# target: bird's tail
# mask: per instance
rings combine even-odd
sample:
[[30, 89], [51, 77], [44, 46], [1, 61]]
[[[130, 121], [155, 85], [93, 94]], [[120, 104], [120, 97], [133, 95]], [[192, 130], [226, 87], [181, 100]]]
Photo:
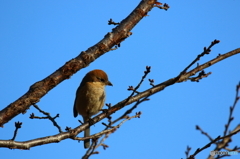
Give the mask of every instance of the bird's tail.
[[[89, 148], [90, 144], [90, 139], [86, 139], [85, 141], [84, 139], [84, 147], [85, 149]], [[84, 137], [86, 137], [90, 136], [90, 128], [87, 128], [84, 132]]]

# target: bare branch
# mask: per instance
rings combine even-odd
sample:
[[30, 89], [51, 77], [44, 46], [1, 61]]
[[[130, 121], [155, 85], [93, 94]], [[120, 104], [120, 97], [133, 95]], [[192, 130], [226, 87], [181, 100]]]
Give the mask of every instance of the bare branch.
[[154, 6], [155, 7], [160, 8], [158, 9], [163, 9], [167, 11], [170, 7], [168, 4], [164, 3], [162, 7], [161, 5], [163, 4], [159, 2], [156, 2]]
[[225, 136], [226, 135], [230, 125], [231, 121], [233, 121], [234, 118], [232, 116], [234, 109], [235, 108], [237, 103], [240, 98], [238, 94], [239, 94], [240, 88], [240, 82], [236, 87], [236, 93], [234, 101], [233, 106], [230, 106], [230, 111], [228, 121], [226, 125], [225, 126], [225, 130], [223, 135]]
[[41, 119], [48, 119], [52, 122], [54, 126], [58, 128], [60, 134], [62, 132], [61, 128], [57, 123], [55, 120], [58, 116], [59, 118], [59, 114], [58, 113], [55, 117], [51, 117], [50, 115], [51, 114], [42, 110], [35, 104], [32, 105], [38, 110], [45, 115], [47, 116], [45, 117], [38, 117], [33, 115], [35, 114], [31, 113], [29, 118], [34, 119], [34, 118]]
[[126, 101], [126, 104], [128, 102], [130, 98], [135, 94], [133, 93], [140, 93], [136, 91], [138, 90], [138, 89], [141, 85], [146, 77], [150, 72], [151, 68], [151, 66], [146, 66], [146, 71], [144, 71], [144, 75], [139, 83], [136, 87], [137, 88], [133, 88], [133, 86], [129, 86], [128, 90], [132, 90], [133, 91], [131, 95], [130, 95]]
[[[82, 158], [84, 158], [84, 159], [89, 157], [93, 154], [97, 154], [100, 152], [95, 151], [98, 147], [103, 146], [104, 150], [105, 149], [109, 146], [105, 144], [102, 143], [108, 138], [109, 135], [113, 133], [119, 128], [120, 128], [120, 126], [127, 121], [128, 121], [133, 118], [140, 118], [141, 112], [137, 112], [136, 115], [129, 117], [124, 120], [117, 125], [113, 127], [112, 128], [107, 130], [103, 130], [103, 131], [94, 135], [92, 135], [88, 138], [93, 138], [93, 141], [91, 146], [86, 153]], [[98, 134], [105, 134], [105, 135], [101, 140], [99, 143], [100, 144], [97, 144], [98, 142], [99, 137], [100, 139], [100, 135]]]
[[236, 49], [231, 51], [227, 53], [220, 55], [219, 55], [215, 58], [212, 60], [205, 63], [201, 65], [200, 65], [194, 69], [193, 69], [190, 71], [186, 73], [179, 78], [179, 82], [185, 81], [187, 78], [185, 77], [189, 77], [194, 75], [198, 72], [205, 69], [206, 68], [210, 67], [212, 65], [225, 59], [229, 57], [237, 54], [240, 53], [240, 48], [238, 48]]
[[126, 118], [128, 114], [132, 113], [133, 110], [137, 108], [137, 106], [143, 102], [148, 100], [148, 96], [146, 97], [142, 98], [144, 99], [139, 100], [129, 109], [122, 115], [118, 118], [112, 122], [110, 123], [113, 124], [121, 120], [122, 119]]
[[[133, 93], [140, 93], [137, 90], [139, 89], [144, 80], [150, 72], [151, 67], [150, 66], [146, 66], [146, 71], [144, 71], [144, 75], [142, 76], [141, 80], [136, 87], [135, 89], [133, 86], [129, 86], [128, 90], [132, 90], [133, 91], [131, 95], [128, 98], [126, 102], [135, 94]], [[129, 114], [136, 108], [137, 108], [137, 106], [143, 102], [148, 100], [148, 96], [143, 99], [141, 100], [138, 100], [134, 106], [126, 111], [125, 113], [111, 123], [112, 124], [116, 123], [117, 122], [122, 119], [123, 119]], [[111, 126], [110, 124], [109, 126]], [[151, 83], [151, 80], [150, 81]]]
[[[240, 148], [236, 146], [232, 149], [227, 148], [228, 144], [232, 141], [231, 137], [236, 134], [240, 132], [240, 123], [238, 126], [237, 125], [233, 131], [229, 132], [228, 136], [227, 133], [227, 131], [233, 118], [232, 116], [234, 108], [236, 107], [237, 102], [239, 99], [238, 92], [239, 94], [240, 88], [240, 82], [236, 87], [236, 94], [233, 106], [231, 107], [230, 108], [230, 114], [228, 119], [228, 123], [225, 125], [225, 129], [223, 135], [223, 137], [218, 136], [217, 138], [213, 139], [209, 134], [205, 132], [197, 125], [196, 128], [197, 130], [201, 131], [201, 133], [208, 137], [210, 141], [210, 143], [209, 143], [203, 147], [202, 148], [198, 148], [193, 155], [189, 156], [188, 159], [194, 159], [194, 158], [198, 153], [211, 146], [211, 144], [215, 144], [216, 146], [216, 148], [212, 151], [211, 155], [208, 156], [208, 159], [213, 159], [214, 157], [214, 151], [219, 151], [222, 149], [224, 149], [232, 151], [238, 151]], [[222, 158], [226, 156], [230, 156], [227, 154], [225, 155], [217, 156], [217, 158]], [[189, 154], [190, 149], [187, 150], [189, 150], [188, 152]], [[217, 142], [218, 141], [220, 142]]]
[[18, 122], [20, 121], [16, 122], [15, 123], [15, 129], [14, 134], [12, 140], [11, 138], [12, 141], [15, 140], [18, 130], [19, 129], [21, 128], [22, 122]]
[[211, 50], [212, 47], [220, 42], [220, 41], [215, 39], [215, 40], [211, 42], [211, 44], [207, 47], [209, 48], [204, 47], [203, 52], [197, 56], [195, 60], [193, 60], [180, 74], [180, 75], [186, 73], [186, 71], [198, 61], [201, 60], [199, 59], [205, 55], [210, 54]]
[[14, 102], [8, 105], [7, 107], [0, 111], [0, 125], [1, 127], [10, 120], [17, 115], [26, 111], [31, 105], [36, 103], [40, 101], [40, 99], [56, 86], [63, 81], [70, 78], [72, 75], [81, 69], [88, 66], [93, 61], [107, 52], [110, 51], [113, 46], [118, 45], [123, 41], [130, 35], [129, 33], [132, 28], [152, 9], [156, 0], [142, 0], [139, 4], [126, 19], [122, 20], [120, 24], [112, 30], [112, 32], [107, 33], [103, 39], [96, 44], [85, 51], [83, 51], [76, 57], [67, 62], [61, 67], [56, 71], [44, 79], [32, 85], [28, 91], [21, 97]]
[[185, 151], [186, 157], [188, 157], [191, 149], [191, 147], [187, 146], [187, 150]]
[[108, 21], [108, 25], [117, 25], [121, 23], [118, 23], [114, 22], [110, 17], [110, 20]]
[[205, 63], [190, 71], [184, 74], [183, 73], [179, 79], [179, 76], [170, 79], [151, 88], [136, 95], [131, 97], [130, 99], [128, 98], [120, 102], [114, 106], [106, 110], [106, 112], [100, 114], [93, 118], [91, 123], [88, 122], [68, 132], [61, 133], [53, 136], [49, 136], [28, 141], [24, 142], [17, 142], [13, 141], [11, 142], [4, 140], [0, 140], [0, 147], [5, 147], [23, 149], [28, 149], [31, 147], [49, 143], [58, 142], [67, 138], [73, 138], [88, 127], [96, 123], [114, 113], [119, 110], [125, 106], [135, 102], [141, 99], [152, 95], [161, 91], [167, 87], [174, 84], [174, 83], [178, 83], [186, 80], [191, 76], [200, 71], [216, 63], [233, 55], [240, 53], [240, 48], [234, 50], [219, 56], [218, 56], [214, 59]]
[[196, 127], [197, 131], [198, 130], [203, 134], [208, 137], [210, 141], [213, 141], [212, 137], [207, 133], [202, 130], [197, 124]]
[[191, 156], [187, 159], [192, 159], [199, 153], [205, 149], [211, 146], [211, 144], [215, 143], [220, 140], [230, 137], [240, 132], [240, 128], [239, 130], [232, 133], [228, 135], [221, 137], [219, 136], [212, 141], [207, 144], [203, 147], [202, 148], [198, 148], [194, 153], [193, 155], [189, 155]]

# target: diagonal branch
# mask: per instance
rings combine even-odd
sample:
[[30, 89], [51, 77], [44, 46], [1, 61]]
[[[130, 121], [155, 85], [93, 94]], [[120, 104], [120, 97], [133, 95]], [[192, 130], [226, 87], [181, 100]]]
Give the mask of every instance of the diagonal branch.
[[[217, 138], [213, 139], [209, 134], [204, 131], [197, 125], [196, 128], [198, 130], [203, 134], [209, 138], [210, 142], [211, 143], [206, 144], [204, 147], [200, 148], [197, 149], [194, 154], [188, 157], [191, 148], [187, 147], [187, 158], [190, 159], [194, 159], [195, 156], [202, 151], [207, 148], [211, 146], [211, 144], [215, 144], [216, 146], [214, 150], [212, 151], [208, 157], [208, 159], [213, 159], [216, 154], [215, 152], [218, 152], [223, 149], [230, 151], [235, 151], [237, 152], [240, 148], [240, 147], [236, 146], [232, 149], [230, 149], [227, 147], [232, 140], [232, 136], [240, 132], [240, 124], [234, 128], [234, 130], [227, 132], [231, 122], [234, 119], [232, 115], [235, 108], [239, 99], [239, 96], [238, 96], [240, 89], [240, 82], [236, 87], [236, 93], [233, 106], [230, 107], [230, 114], [228, 119], [228, 123], [225, 125], [225, 129], [223, 135], [223, 137], [218, 136]], [[222, 155], [217, 157], [215, 158], [222, 158], [229, 155]]]
[[187, 75], [189, 77], [194, 75], [198, 72], [204, 69], [209, 67], [214, 64], [225, 59], [229, 57], [237, 54], [240, 53], [240, 48], [238, 48], [229, 52], [218, 56], [212, 60], [205, 63], [186, 73], [180, 77], [179, 82], [185, 81], [187, 78], [186, 79]]
[[126, 19], [122, 20], [122, 22], [112, 30], [112, 32], [107, 33], [101, 41], [89, 48], [86, 51], [82, 51], [78, 56], [74, 58], [69, 61], [64, 65], [50, 75], [44, 79], [32, 85], [26, 93], [21, 97], [12, 103], [7, 106], [7, 107], [0, 111], [0, 126], [3, 127], [3, 125], [19, 114], [25, 112], [31, 105], [36, 103], [40, 101], [40, 99], [56, 86], [63, 81], [70, 78], [72, 75], [81, 69], [88, 66], [88, 65], [99, 57], [103, 55], [107, 52], [110, 51], [113, 46], [118, 45], [130, 35], [130, 31], [154, 6], [155, 0], [142, 0], [139, 4]]
[[235, 106], [236, 108], [237, 103], [240, 98], [239, 96], [240, 86], [240, 82], [236, 87], [236, 93], [234, 101], [233, 106], [230, 106], [230, 112], [227, 124], [225, 126], [224, 136], [227, 135], [228, 130], [231, 122], [232, 122], [234, 118], [232, 117]]
[[[87, 158], [93, 154], [97, 154], [99, 152], [95, 151], [98, 147], [103, 146], [103, 147], [105, 150], [108, 146], [104, 144], [103, 143], [108, 136], [113, 133], [119, 128], [127, 121], [131, 120], [133, 118], [140, 118], [141, 112], [137, 112], [136, 115], [129, 117], [122, 121], [117, 125], [112, 127], [112, 128], [107, 130], [103, 130], [103, 131], [94, 135], [91, 135], [91, 138], [96, 139], [97, 139], [97, 140], [93, 140], [96, 142], [92, 142], [92, 146], [90, 147], [86, 153], [82, 158]], [[98, 142], [98, 140], [102, 135], [104, 135], [105, 133], [105, 136], [101, 139], [102, 140]], [[101, 135], [98, 135], [99, 134]]]
[[[70, 138], [74, 139], [76, 135], [83, 131], [84, 130], [88, 127], [98, 122], [119, 110], [125, 106], [133, 103], [138, 101], [139, 100], [148, 96], [150, 96], [157, 93], [161, 91], [167, 87], [176, 83], [182, 82], [186, 80], [191, 76], [200, 71], [220, 61], [236, 54], [240, 53], [240, 48], [234, 50], [219, 56], [212, 60], [207, 62], [188, 72], [184, 74], [179, 78], [179, 76], [170, 79], [151, 88], [137, 94], [129, 99], [127, 98], [124, 100], [118, 103], [102, 113], [93, 118], [91, 123], [87, 122], [73, 129], [69, 132], [60, 133], [56, 135], [43, 137], [44, 138], [38, 138], [36, 139], [23, 142], [19, 142], [6, 140], [0, 140], [0, 147], [4, 147], [22, 149], [30, 149], [30, 147], [32, 147], [50, 143], [59, 142], [65, 139]], [[236, 133], [229, 135], [227, 136], [230, 136], [236, 134]], [[212, 142], [213, 143], [216, 141]]]
[[222, 139], [224, 139], [232, 136], [240, 132], [240, 129], [228, 135], [224, 136], [220, 137], [222, 136], [219, 136], [207, 144], [203, 147], [202, 148], [198, 148], [194, 153], [194, 154], [189, 157], [188, 159], [194, 159], [194, 158], [198, 153], [211, 146], [211, 144], [213, 144]]

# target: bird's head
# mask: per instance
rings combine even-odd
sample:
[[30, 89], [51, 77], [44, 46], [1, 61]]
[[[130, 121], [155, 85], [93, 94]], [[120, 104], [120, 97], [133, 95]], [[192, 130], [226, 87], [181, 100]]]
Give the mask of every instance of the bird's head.
[[91, 82], [99, 82], [103, 85], [106, 85], [113, 86], [111, 82], [108, 79], [108, 78], [107, 74], [103, 71], [99, 69], [94, 69], [96, 70], [93, 70], [87, 73], [83, 79], [82, 83]]

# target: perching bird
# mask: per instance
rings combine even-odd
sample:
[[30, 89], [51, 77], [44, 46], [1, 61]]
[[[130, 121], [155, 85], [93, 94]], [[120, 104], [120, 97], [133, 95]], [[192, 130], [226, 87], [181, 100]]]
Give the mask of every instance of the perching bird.
[[[104, 104], [106, 95], [105, 90], [105, 86], [108, 85], [112, 86], [112, 83], [108, 80], [108, 76], [107, 75], [104, 71], [97, 69], [91, 71], [86, 74], [76, 92], [76, 96], [73, 109], [74, 117], [77, 117], [79, 113], [83, 118], [84, 122], [88, 122], [91, 117], [92, 116], [98, 113], [102, 108]], [[86, 137], [90, 136], [90, 128], [87, 128], [84, 132], [84, 137]], [[90, 145], [90, 140], [88, 139], [84, 141], [84, 148], [88, 148]]]

